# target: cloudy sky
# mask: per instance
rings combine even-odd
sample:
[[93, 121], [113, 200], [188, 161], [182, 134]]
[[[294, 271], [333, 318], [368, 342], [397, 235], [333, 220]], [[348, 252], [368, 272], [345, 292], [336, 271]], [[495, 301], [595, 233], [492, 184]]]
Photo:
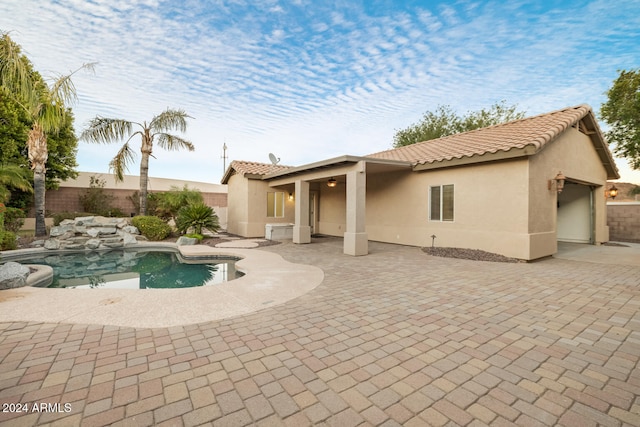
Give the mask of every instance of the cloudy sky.
[[[166, 152], [157, 147], [150, 165], [150, 176], [218, 183], [223, 173], [222, 145], [226, 142], [228, 159], [268, 162], [271, 151], [286, 165], [299, 165], [344, 154], [363, 155], [391, 148], [395, 131], [418, 121], [425, 112], [447, 104], [460, 113], [483, 108], [503, 100], [532, 115], [584, 103], [590, 104], [597, 112], [618, 70], [640, 68], [640, 3], [636, 0], [469, 1], [315, 0], [127, 0], [1, 0], [0, 5], [0, 30], [9, 31], [44, 77], [74, 70], [84, 63], [98, 62], [95, 73], [79, 73], [74, 79], [80, 100], [74, 108], [77, 133], [96, 115], [144, 122], [167, 108], [182, 108], [193, 117], [185, 137], [195, 143], [195, 152]], [[80, 143], [77, 157], [80, 171], [107, 172], [109, 162], [121, 144], [99, 145]], [[623, 159], [618, 161], [624, 180], [640, 183], [640, 172], [631, 172]], [[129, 171], [138, 175], [138, 162]]]

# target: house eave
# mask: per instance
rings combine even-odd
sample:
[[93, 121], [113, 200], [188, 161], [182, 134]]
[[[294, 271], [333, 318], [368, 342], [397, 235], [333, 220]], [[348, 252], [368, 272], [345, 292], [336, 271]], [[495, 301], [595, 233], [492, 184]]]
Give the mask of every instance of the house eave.
[[262, 179], [267, 180], [279, 179], [290, 176], [302, 174], [323, 169], [330, 169], [350, 164], [354, 164], [363, 161], [370, 164], [382, 165], [401, 168], [411, 168], [411, 163], [406, 161], [392, 160], [384, 160], [368, 157], [345, 155], [336, 157], [292, 168], [286, 170], [264, 175]]
[[420, 171], [454, 167], [475, 164], [521, 158], [527, 157], [535, 154], [538, 150], [534, 145], [528, 145], [522, 148], [514, 148], [507, 151], [499, 151], [492, 153], [486, 153], [481, 155], [467, 156], [458, 158], [444, 159], [443, 160], [429, 163], [418, 163], [413, 166], [413, 171]]

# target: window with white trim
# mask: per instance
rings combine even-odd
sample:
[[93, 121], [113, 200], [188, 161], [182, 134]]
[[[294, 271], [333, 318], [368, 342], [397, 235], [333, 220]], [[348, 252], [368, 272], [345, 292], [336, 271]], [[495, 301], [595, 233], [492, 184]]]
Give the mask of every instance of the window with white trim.
[[284, 217], [285, 192], [267, 192], [267, 217], [281, 218]]
[[454, 221], [454, 185], [442, 185], [440, 186], [431, 186], [429, 196], [429, 219], [432, 221]]

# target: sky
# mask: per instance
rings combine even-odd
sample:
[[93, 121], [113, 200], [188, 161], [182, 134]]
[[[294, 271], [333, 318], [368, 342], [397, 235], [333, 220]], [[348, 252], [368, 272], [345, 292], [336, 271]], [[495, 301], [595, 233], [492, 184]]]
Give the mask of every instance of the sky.
[[[598, 112], [619, 70], [640, 68], [640, 3], [636, 0], [469, 1], [317, 0], [127, 0], [1, 0], [0, 5], [0, 30], [9, 32], [45, 78], [68, 73], [87, 63], [97, 62], [94, 73], [78, 72], [73, 78], [79, 98], [73, 108], [78, 136], [94, 116], [125, 119], [143, 124], [168, 108], [185, 110], [190, 116], [187, 133], [179, 134], [194, 144], [195, 151], [165, 151], [156, 146], [150, 163], [149, 176], [217, 183], [232, 159], [268, 163], [271, 152], [285, 165], [297, 166], [346, 154], [360, 156], [392, 148], [394, 133], [420, 120], [424, 113], [446, 104], [460, 114], [485, 108], [503, 100], [531, 116], [585, 103]], [[78, 171], [107, 173], [109, 161], [125, 141], [109, 145], [78, 143]], [[621, 181], [640, 183], [640, 171], [631, 171], [624, 159], [617, 160]], [[139, 175], [139, 140], [131, 141], [138, 155], [128, 173]], [[223, 144], [229, 147], [223, 160]]]

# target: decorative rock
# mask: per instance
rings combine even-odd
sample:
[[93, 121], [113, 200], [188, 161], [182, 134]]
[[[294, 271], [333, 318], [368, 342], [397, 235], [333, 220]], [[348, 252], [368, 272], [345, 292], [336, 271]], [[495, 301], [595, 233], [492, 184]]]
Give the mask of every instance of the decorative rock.
[[176, 243], [178, 246], [185, 245], [194, 245], [196, 244], [198, 240], [195, 238], [188, 237], [184, 236], [180, 236]]
[[65, 220], [61, 222], [59, 226], [53, 227], [51, 233], [52, 238], [42, 243], [45, 248], [53, 250], [60, 249], [83, 249], [94, 250], [106, 247], [111, 248], [118, 248], [135, 244], [137, 241], [142, 239], [137, 228], [130, 225], [128, 218], [108, 218], [100, 216], [88, 216], [84, 217], [79, 217], [74, 220]]
[[65, 249], [74, 250], [84, 249], [85, 247], [84, 245], [77, 243], [71, 243], [73, 244], [68, 244], [64, 247]]
[[105, 247], [112, 248], [122, 248], [124, 245], [122, 241], [118, 242], [103, 243], [101, 244]]
[[69, 232], [73, 232], [73, 226], [69, 225], [58, 225], [60, 226], [55, 226], [51, 228], [50, 235], [50, 237], [57, 237]]
[[25, 286], [26, 284], [26, 279], [30, 272], [29, 268], [18, 263], [14, 262], [8, 262], [0, 266], [0, 290], [5, 289], [10, 289]]
[[61, 245], [59, 240], [54, 238], [50, 239], [49, 239], [44, 242], [44, 247], [45, 249], [54, 250], [60, 249]]
[[92, 249], [90, 250], [97, 249], [100, 245], [101, 241], [98, 239], [90, 239], [86, 241], [84, 246], [88, 249]]
[[90, 216], [86, 217], [78, 217], [74, 220], [76, 225], [86, 225], [94, 222], [95, 218], [94, 216]]
[[131, 225], [127, 225], [127, 226], [122, 227], [122, 231], [126, 233], [133, 234], [140, 234], [139, 229], [138, 231], [137, 227]]
[[130, 245], [138, 243], [137, 242], [137, 240], [135, 236], [129, 233], [124, 233], [122, 237], [123, 237], [123, 244], [126, 246]]
[[88, 235], [93, 238], [98, 237], [99, 233], [100, 234], [98, 229], [96, 228], [89, 228], [86, 233]]
[[41, 247], [43, 246], [45, 241], [43, 240], [34, 240], [30, 245], [30, 246], [35, 247]]

